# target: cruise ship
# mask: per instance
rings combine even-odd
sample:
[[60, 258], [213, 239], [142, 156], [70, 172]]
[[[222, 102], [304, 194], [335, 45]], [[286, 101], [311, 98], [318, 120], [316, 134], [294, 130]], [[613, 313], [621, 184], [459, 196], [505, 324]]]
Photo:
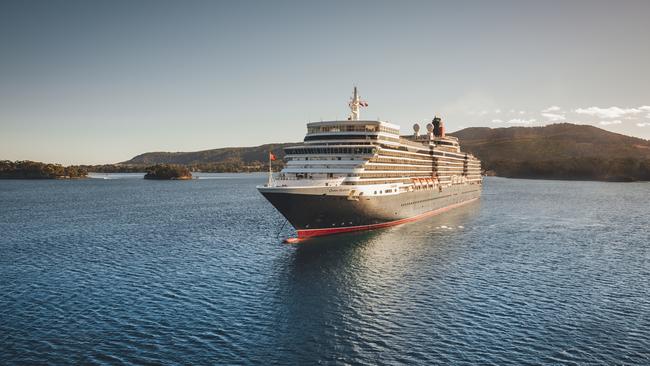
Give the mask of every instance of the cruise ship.
[[426, 125], [426, 132], [420, 133], [419, 124], [415, 124], [411, 134], [401, 136], [399, 126], [385, 121], [360, 119], [360, 109], [369, 104], [359, 98], [356, 86], [349, 104], [351, 112], [347, 120], [309, 122], [303, 144], [284, 148], [286, 165], [274, 178], [269, 171], [269, 182], [256, 188], [288, 221], [297, 231], [298, 239], [361, 230], [377, 229], [420, 219], [479, 199], [482, 185], [481, 162], [471, 154], [462, 152], [457, 138], [446, 134], [442, 120], [436, 117]]

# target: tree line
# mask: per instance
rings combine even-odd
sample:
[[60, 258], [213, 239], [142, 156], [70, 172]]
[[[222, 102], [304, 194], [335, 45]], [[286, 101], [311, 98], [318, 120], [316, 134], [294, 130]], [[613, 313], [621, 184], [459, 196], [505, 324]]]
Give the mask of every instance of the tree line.
[[0, 163], [0, 179], [52, 179], [75, 178], [81, 178], [86, 177], [88, 172], [85, 168], [78, 166], [63, 166], [59, 164], [51, 164], [26, 160], [22, 161], [16, 161], [2, 160]]
[[171, 164], [161, 164], [153, 166], [147, 168], [147, 172], [144, 177], [146, 179], [167, 180], [180, 179], [191, 179], [192, 175], [190, 171], [187, 167], [181, 165]]

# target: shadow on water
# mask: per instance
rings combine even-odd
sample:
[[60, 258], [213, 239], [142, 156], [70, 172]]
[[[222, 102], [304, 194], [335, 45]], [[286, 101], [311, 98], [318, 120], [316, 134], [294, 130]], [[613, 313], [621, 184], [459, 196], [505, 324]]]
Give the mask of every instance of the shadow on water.
[[[475, 221], [480, 208], [480, 202], [475, 202], [448, 212], [416, 222], [381, 230], [351, 233], [309, 239], [292, 247], [292, 252], [284, 264], [286, 274], [280, 277], [279, 296], [282, 302], [277, 310], [278, 326], [282, 328], [273, 348], [282, 349], [296, 357], [295, 361], [353, 362], [367, 359], [368, 355], [364, 353], [371, 349], [375, 351], [387, 350], [391, 347], [382, 340], [382, 335], [391, 325], [382, 323], [380, 313], [407, 298], [409, 290], [403, 286], [403, 279], [426, 272], [428, 267], [440, 262], [449, 263], [461, 252], [449, 244], [461, 241], [462, 229]], [[342, 359], [312, 359], [316, 355], [344, 355]], [[372, 346], [359, 348], [360, 341]], [[331, 338], [338, 339], [335, 343], [322, 341]]]

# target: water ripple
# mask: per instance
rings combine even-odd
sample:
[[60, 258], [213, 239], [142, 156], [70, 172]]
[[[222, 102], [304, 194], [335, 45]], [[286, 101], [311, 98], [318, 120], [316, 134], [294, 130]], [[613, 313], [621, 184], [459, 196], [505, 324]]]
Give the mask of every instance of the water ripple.
[[265, 179], [260, 175], [218, 175], [213, 178], [182, 182], [151, 182], [138, 179], [103, 179], [68, 182], [0, 182], [0, 279], [0, 363], [5, 364], [314, 364], [650, 364], [650, 252], [647, 228], [650, 203], [650, 185], [486, 179], [484, 197], [477, 203], [420, 222], [379, 231], [315, 239], [299, 245], [283, 245], [276, 239], [283, 219], [253, 188]]

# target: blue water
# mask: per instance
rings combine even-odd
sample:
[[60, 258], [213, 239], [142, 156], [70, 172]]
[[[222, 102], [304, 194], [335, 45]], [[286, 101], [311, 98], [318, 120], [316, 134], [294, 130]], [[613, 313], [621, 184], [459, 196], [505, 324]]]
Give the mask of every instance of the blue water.
[[276, 211], [253, 189], [265, 175], [203, 175], [204, 179], [189, 181], [147, 181], [131, 176], [71, 181], [0, 181], [0, 364], [73, 363], [120, 364], [164, 363], [169, 364], [441, 364], [650, 364], [650, 183], [608, 183], [518, 180], [486, 178], [482, 200], [439, 216], [385, 230], [316, 239], [297, 245], [282, 244], [278, 238], [291, 234]]

